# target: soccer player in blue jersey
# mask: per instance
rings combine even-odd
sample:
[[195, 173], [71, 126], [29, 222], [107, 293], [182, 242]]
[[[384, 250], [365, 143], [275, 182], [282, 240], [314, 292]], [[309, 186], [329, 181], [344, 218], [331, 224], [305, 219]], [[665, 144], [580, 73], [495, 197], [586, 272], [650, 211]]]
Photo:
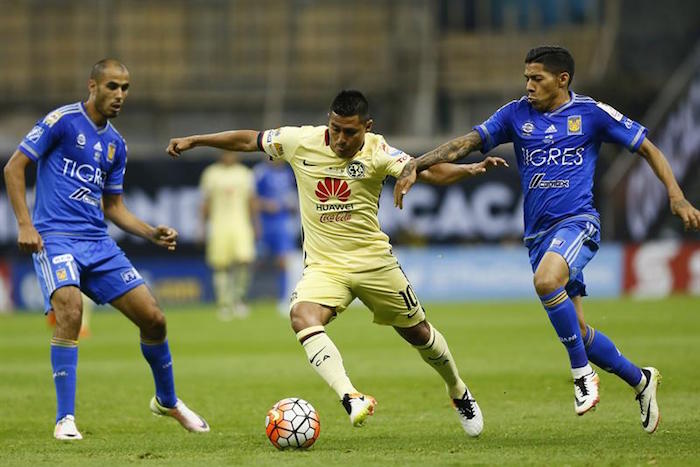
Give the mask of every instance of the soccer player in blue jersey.
[[[127, 151], [124, 139], [109, 122], [120, 113], [129, 90], [129, 74], [127, 68], [117, 60], [105, 59], [94, 65], [88, 81], [89, 96], [87, 101], [66, 105], [51, 112], [34, 126], [21, 142], [3, 170], [7, 189], [19, 227], [18, 246], [24, 252], [31, 252], [47, 310], [54, 310], [56, 323], [51, 343], [51, 360], [57, 403], [55, 438], [65, 440], [83, 439], [75, 424], [75, 404], [78, 339], [81, 325], [82, 301], [81, 290], [97, 303], [110, 303], [140, 328], [142, 353], [152, 369], [156, 392], [149, 405], [153, 414], [172, 416], [189, 431], [200, 432], [210, 431], [207, 423], [178, 399], [175, 392], [171, 357], [167, 339], [165, 317], [140, 275], [107, 232], [105, 217], [124, 230], [170, 250], [176, 247], [177, 231], [167, 226], [153, 227], [133, 215], [125, 206], [122, 197]], [[26, 203], [25, 168], [37, 164], [36, 205], [31, 217]]]
[[287, 255], [294, 247], [295, 236], [294, 225], [294, 213], [298, 210], [296, 185], [294, 174], [289, 166], [280, 161], [273, 161], [269, 163], [258, 163], [254, 168], [262, 232], [262, 252], [273, 259], [277, 270], [277, 287], [278, 309], [281, 314], [287, 315], [289, 310], [288, 301], [287, 267]]
[[700, 229], [700, 212], [686, 200], [663, 153], [647, 137], [647, 129], [608, 105], [569, 90], [574, 73], [574, 60], [568, 50], [560, 47], [543, 46], [530, 50], [525, 59], [526, 95], [503, 106], [485, 122], [466, 135], [452, 140], [414, 160], [405, 168], [395, 187], [395, 203], [401, 208], [403, 197], [414, 183], [417, 173], [437, 163], [455, 161], [478, 149], [484, 153], [501, 144], [510, 142], [514, 144], [524, 198], [525, 241], [534, 274], [534, 287], [560, 340], [568, 351], [574, 383], [576, 413], [581, 416], [599, 402], [598, 376], [588, 362], [615, 374], [634, 388], [640, 405], [642, 426], [646, 432], [653, 433], [658, 426], [659, 414], [656, 392], [660, 377], [658, 370], [652, 367], [640, 368], [623, 356], [608, 337], [585, 323], [582, 304], [586, 291], [582, 270], [598, 250], [600, 241], [599, 215], [593, 205], [592, 189], [595, 165], [602, 142], [615, 143], [641, 155], [667, 189], [672, 212], [681, 218], [686, 229]]

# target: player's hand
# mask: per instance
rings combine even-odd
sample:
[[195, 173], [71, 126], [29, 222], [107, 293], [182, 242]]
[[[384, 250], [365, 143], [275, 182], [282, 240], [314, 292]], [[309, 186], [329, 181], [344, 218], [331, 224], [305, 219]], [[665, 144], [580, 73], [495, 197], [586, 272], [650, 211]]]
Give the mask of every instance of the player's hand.
[[43, 239], [33, 225], [29, 224], [24, 226], [19, 227], [18, 237], [17, 241], [20, 251], [28, 253], [33, 253], [41, 251], [43, 248]]
[[171, 139], [167, 148], [166, 147], [166, 151], [171, 157], [176, 158], [180, 156], [182, 152], [191, 149], [194, 145], [194, 140], [190, 137], [183, 137], [181, 138], [175, 138]]
[[415, 160], [411, 159], [406, 165], [401, 175], [396, 181], [394, 189], [394, 198], [395, 206], [402, 210], [403, 207], [403, 197], [405, 196], [416, 181], [417, 177], [416, 166]]
[[158, 245], [166, 248], [171, 251], [174, 251], [176, 247], [178, 232], [174, 229], [170, 227], [162, 225], [158, 225], [155, 229], [152, 236], [152, 241]]
[[685, 230], [700, 230], [700, 211], [697, 209], [684, 198], [676, 200], [671, 200], [670, 206], [672, 213], [680, 217], [683, 222]]
[[505, 167], [509, 167], [508, 163], [501, 157], [489, 156], [480, 162], [467, 165], [467, 169], [470, 173], [470, 175], [478, 175], [484, 173], [491, 168], [495, 168], [501, 166]]

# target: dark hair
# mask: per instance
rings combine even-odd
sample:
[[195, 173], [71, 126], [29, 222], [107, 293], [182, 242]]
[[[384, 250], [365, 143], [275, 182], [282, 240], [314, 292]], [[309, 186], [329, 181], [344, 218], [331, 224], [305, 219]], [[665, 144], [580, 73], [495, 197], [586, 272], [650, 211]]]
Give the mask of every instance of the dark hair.
[[361, 92], [356, 90], [342, 90], [335, 97], [331, 105], [330, 110], [340, 116], [347, 117], [358, 115], [361, 121], [367, 121], [369, 118], [369, 105], [367, 100]]
[[534, 48], [529, 51], [525, 59], [525, 64], [534, 63], [541, 63], [548, 72], [556, 74], [567, 72], [569, 75], [569, 86], [573, 80], [575, 68], [574, 59], [570, 52], [565, 48], [557, 46], [540, 46]]
[[110, 67], [118, 67], [122, 69], [122, 70], [126, 70], [126, 67], [122, 63], [115, 59], [106, 58], [99, 61], [93, 65], [90, 75], [90, 79], [98, 81], [103, 75], [106, 69]]

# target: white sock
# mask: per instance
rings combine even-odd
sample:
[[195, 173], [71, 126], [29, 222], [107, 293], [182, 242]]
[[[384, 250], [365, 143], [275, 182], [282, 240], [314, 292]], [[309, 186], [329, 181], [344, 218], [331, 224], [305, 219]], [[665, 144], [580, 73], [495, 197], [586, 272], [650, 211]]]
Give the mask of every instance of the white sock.
[[[324, 331], [307, 338], [302, 344], [312, 367], [326, 382], [336, 393], [342, 401], [344, 394], [350, 394], [358, 392], [352, 384], [347, 375], [343, 363], [342, 358], [336, 346]], [[303, 329], [297, 336], [305, 331]]]
[[442, 334], [435, 329], [432, 325], [428, 324], [430, 327], [430, 337], [427, 343], [421, 346], [414, 346], [418, 351], [421, 356], [442, 378], [445, 381], [449, 395], [452, 399], [461, 399], [467, 389], [467, 387], [460, 377], [447, 343]]
[[585, 365], [585, 366], [577, 368], [572, 368], [571, 370], [573, 378], [574, 379], [578, 379], [589, 374], [593, 372], [593, 370], [589, 363]]

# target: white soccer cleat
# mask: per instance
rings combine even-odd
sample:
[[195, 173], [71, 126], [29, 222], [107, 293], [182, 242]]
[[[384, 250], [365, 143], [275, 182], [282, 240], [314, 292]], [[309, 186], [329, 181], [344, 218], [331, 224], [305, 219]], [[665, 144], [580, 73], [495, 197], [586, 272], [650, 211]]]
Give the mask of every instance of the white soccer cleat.
[[461, 399], [452, 399], [452, 402], [459, 417], [460, 422], [465, 432], [472, 437], [476, 437], [480, 435], [483, 429], [483, 418], [482, 413], [478, 404], [467, 389]]
[[82, 440], [82, 435], [78, 430], [75, 423], [75, 419], [73, 415], [67, 415], [58, 421], [55, 427], [54, 432], [54, 438], [61, 440]]
[[599, 394], [599, 376], [594, 370], [592, 372], [574, 380], [575, 398], [575, 408], [576, 414], [580, 416], [592, 409], [597, 405], [600, 399]]
[[641, 423], [644, 430], [650, 434], [654, 433], [658, 426], [660, 419], [660, 412], [658, 406], [656, 394], [658, 386], [661, 380], [661, 374], [656, 368], [650, 367], [646, 367], [641, 369], [646, 379], [646, 386], [637, 394], [635, 399], [639, 402], [641, 415]]
[[373, 415], [375, 406], [377, 405], [376, 399], [371, 396], [357, 393], [345, 394], [341, 402], [349, 416], [351, 422], [354, 427], [361, 427], [364, 423], [368, 416]]
[[210, 428], [205, 420], [185, 405], [179, 398], [174, 408], [163, 407], [158, 401], [156, 397], [153, 397], [150, 402], [150, 409], [154, 415], [161, 416], [169, 416], [176, 419], [184, 428], [191, 432], [209, 432]]

